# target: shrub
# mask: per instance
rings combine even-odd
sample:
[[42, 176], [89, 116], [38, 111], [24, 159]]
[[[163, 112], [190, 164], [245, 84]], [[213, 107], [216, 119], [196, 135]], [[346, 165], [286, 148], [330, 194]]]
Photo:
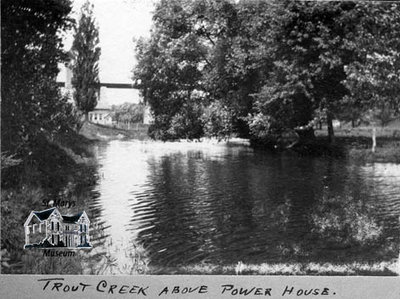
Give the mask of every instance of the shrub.
[[225, 138], [229, 138], [233, 131], [233, 123], [232, 121], [233, 117], [233, 113], [225, 106], [224, 106], [219, 102], [215, 102], [205, 108], [203, 113], [201, 117], [204, 124], [204, 130], [205, 136], [210, 137], [216, 137], [220, 139]]

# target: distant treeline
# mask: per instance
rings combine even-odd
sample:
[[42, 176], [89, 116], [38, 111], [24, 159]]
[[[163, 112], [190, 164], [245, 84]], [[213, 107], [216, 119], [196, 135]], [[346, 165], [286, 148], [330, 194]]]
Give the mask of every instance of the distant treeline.
[[152, 137], [158, 139], [197, 138], [203, 136], [225, 137], [234, 134], [275, 146], [281, 137], [290, 132], [306, 139], [313, 138], [313, 129], [317, 123], [326, 122], [330, 139], [334, 136], [332, 120], [338, 119], [356, 123], [365, 118], [383, 125], [399, 114], [400, 64], [400, 5], [392, 2], [356, 1], [203, 1], [160, 0], [156, 5], [153, 20], [153, 28], [150, 38], [138, 40], [136, 51], [138, 63], [134, 70], [134, 79], [144, 98], [150, 105], [154, 114], [154, 122], [149, 131]]
[[112, 114], [113, 120], [117, 122], [118, 123], [143, 123], [144, 113], [145, 109], [145, 105], [142, 103], [123, 103], [125, 104], [117, 105], [113, 105], [111, 109], [112, 110]]

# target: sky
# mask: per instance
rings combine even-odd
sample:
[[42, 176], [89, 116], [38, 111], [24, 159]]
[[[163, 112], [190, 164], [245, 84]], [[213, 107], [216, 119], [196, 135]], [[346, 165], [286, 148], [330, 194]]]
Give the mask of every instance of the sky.
[[[99, 70], [100, 82], [107, 83], [132, 83], [132, 70], [136, 62], [135, 57], [135, 44], [134, 40], [140, 37], [148, 37], [150, 33], [153, 4], [153, 0], [93, 0], [89, 1], [94, 5], [94, 15], [99, 27], [99, 35], [101, 51], [101, 55], [99, 63]], [[125, 102], [138, 102], [138, 92], [134, 90], [111, 90], [107, 89], [107, 100], [112, 104], [121, 104]], [[73, 17], [78, 20], [81, 7], [86, 0], [73, 0]], [[64, 35], [64, 43], [66, 51], [70, 49], [73, 41], [73, 32], [71, 31]]]

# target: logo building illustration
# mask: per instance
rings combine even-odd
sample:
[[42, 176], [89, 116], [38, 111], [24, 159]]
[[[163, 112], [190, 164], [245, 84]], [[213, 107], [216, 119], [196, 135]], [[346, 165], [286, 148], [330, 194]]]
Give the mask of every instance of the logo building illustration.
[[25, 244], [24, 248], [34, 248], [32, 247], [43, 248], [63, 247], [72, 248], [89, 248], [91, 247], [89, 235], [89, 229], [90, 221], [85, 211], [72, 215], [61, 215], [57, 208], [52, 208], [41, 211], [32, 211], [28, 217], [24, 224], [25, 232]]

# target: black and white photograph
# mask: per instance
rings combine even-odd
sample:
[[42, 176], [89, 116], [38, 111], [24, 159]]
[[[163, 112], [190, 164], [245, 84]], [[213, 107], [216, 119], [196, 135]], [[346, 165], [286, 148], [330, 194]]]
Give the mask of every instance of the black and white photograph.
[[[332, 276], [395, 277], [400, 274], [400, 3], [391, 1], [182, 0], [1, 0], [1, 274], [27, 275], [160, 276], [190, 275], [217, 276]], [[225, 286], [224, 293], [234, 292], [233, 286]]]

